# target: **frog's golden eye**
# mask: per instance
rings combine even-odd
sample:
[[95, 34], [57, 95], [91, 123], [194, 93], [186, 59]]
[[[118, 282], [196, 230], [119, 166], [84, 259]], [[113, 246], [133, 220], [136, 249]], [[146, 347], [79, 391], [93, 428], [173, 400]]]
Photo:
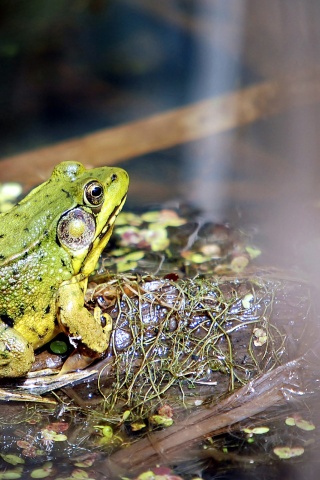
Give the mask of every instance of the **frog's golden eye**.
[[103, 186], [97, 181], [91, 181], [85, 186], [84, 193], [84, 201], [87, 205], [95, 207], [99, 206], [102, 204], [104, 197], [104, 193]]

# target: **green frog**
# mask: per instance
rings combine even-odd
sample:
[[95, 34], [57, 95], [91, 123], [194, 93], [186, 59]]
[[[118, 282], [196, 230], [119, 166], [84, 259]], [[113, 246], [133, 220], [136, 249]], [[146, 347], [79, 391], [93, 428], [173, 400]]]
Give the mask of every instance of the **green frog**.
[[84, 306], [84, 296], [89, 275], [94, 271], [99, 257], [109, 240], [117, 216], [125, 201], [129, 182], [128, 175], [122, 168], [110, 167], [87, 169], [81, 164], [72, 161], [59, 163], [48, 180], [33, 190], [21, 201], [9, 211], [0, 215], [0, 377], [17, 377], [25, 375], [30, 369], [34, 361], [34, 350], [42, 346], [62, 331], [68, 335], [71, 343], [76, 346], [80, 344], [98, 356], [105, 352], [108, 346], [112, 325], [109, 315], [102, 315], [98, 307], [92, 315]]

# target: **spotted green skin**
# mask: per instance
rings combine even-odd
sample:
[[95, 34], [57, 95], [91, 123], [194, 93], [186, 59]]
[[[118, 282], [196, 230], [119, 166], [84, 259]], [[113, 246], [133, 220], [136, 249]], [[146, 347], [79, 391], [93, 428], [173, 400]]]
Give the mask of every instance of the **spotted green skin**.
[[[93, 272], [101, 252], [105, 247], [112, 232], [115, 219], [122, 207], [125, 200], [129, 182], [127, 173], [123, 169], [112, 167], [104, 167], [86, 170], [79, 162], [63, 162], [56, 166], [49, 180], [36, 188], [19, 203], [8, 212], [0, 214], [0, 377], [19, 377], [28, 372], [34, 360], [34, 350], [48, 342], [60, 331], [65, 331], [75, 345], [81, 343], [99, 355], [107, 349], [110, 335], [110, 318], [105, 315], [102, 322], [99, 310], [94, 316], [84, 307], [84, 293], [86, 289], [88, 276]], [[66, 243], [57, 230], [59, 221], [65, 213], [76, 208], [81, 209], [94, 219], [95, 228], [89, 244], [86, 239], [82, 247], [76, 249]], [[97, 180], [103, 188], [104, 196], [102, 204], [98, 208], [85, 201], [85, 191], [87, 183]]]

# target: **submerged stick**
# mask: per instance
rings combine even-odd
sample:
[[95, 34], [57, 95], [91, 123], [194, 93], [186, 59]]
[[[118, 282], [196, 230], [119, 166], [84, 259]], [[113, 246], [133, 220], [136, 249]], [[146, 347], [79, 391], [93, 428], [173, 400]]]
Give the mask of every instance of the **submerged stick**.
[[208, 436], [214, 436], [216, 431], [221, 433], [221, 429], [239, 422], [262, 412], [272, 406], [279, 406], [287, 401], [282, 392], [283, 387], [296, 386], [302, 359], [298, 359], [281, 366], [251, 381], [246, 385], [237, 390], [231, 395], [209, 409], [202, 409], [191, 413], [183, 420], [169, 428], [153, 433], [127, 448], [116, 452], [100, 464], [101, 469], [105, 474], [108, 470], [114, 472], [123, 470], [132, 472], [143, 471], [144, 465], [150, 469], [150, 465], [169, 464], [173, 462], [182, 461], [183, 452], [188, 452], [193, 443], [203, 440]]

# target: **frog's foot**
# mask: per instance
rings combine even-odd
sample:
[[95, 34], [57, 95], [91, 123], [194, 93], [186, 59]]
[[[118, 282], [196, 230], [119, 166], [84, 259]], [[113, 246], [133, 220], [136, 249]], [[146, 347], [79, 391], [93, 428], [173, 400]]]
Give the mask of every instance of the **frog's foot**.
[[67, 323], [65, 323], [65, 319], [62, 314], [60, 317], [60, 321], [69, 337], [69, 341], [74, 347], [78, 346], [79, 342], [90, 350], [99, 354], [105, 353], [109, 345], [109, 342], [112, 329], [112, 320], [110, 316], [106, 314], [100, 315], [100, 308], [98, 313], [96, 309], [95, 310], [94, 315], [84, 308], [76, 314], [75, 320], [68, 318]]
[[76, 284], [64, 285], [59, 289], [58, 299], [58, 313], [60, 324], [63, 329], [68, 335], [71, 342], [75, 345], [80, 342], [93, 351], [102, 354], [107, 350], [112, 329], [112, 318], [107, 314], [101, 315], [101, 308], [96, 308], [93, 316], [84, 306], [83, 293], [79, 285], [75, 283]]
[[29, 371], [34, 360], [34, 351], [31, 345], [27, 341], [19, 332], [5, 324], [4, 322], [0, 321], [0, 377], [19, 377], [24, 375]]

